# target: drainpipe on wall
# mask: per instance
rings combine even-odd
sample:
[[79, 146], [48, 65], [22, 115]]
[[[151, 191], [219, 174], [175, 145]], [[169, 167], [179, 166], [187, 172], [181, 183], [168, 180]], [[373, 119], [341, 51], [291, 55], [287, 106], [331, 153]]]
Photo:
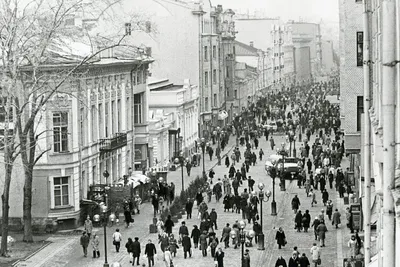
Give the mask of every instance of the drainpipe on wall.
[[394, 202], [391, 190], [394, 188], [395, 168], [395, 116], [396, 64], [396, 20], [396, 8], [394, 0], [383, 0], [382, 3], [382, 67], [382, 100], [383, 134], [383, 208], [382, 212], [383, 216], [383, 266], [395, 266], [395, 227]]
[[365, 267], [369, 264], [371, 257], [371, 182], [371, 127], [369, 113], [370, 105], [371, 101], [370, 90], [370, 43], [369, 32], [370, 32], [368, 12], [369, 5], [368, 4], [369, 0], [363, 0], [363, 17], [364, 23], [363, 28], [364, 58], [363, 62], [364, 86], [364, 192], [365, 190], [364, 197], [363, 210], [364, 220], [363, 219], [364, 227], [364, 257]]

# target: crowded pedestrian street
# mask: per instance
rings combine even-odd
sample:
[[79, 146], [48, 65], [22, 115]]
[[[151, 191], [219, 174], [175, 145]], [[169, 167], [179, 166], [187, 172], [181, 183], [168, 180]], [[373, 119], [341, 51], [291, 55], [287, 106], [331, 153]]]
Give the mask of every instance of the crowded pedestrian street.
[[[310, 116], [324, 110], [314, 110], [315, 104], [321, 101], [328, 105], [323, 99], [325, 92], [317, 85], [313, 85], [312, 89], [305, 99], [299, 92], [288, 103], [286, 97], [281, 95], [271, 96], [274, 104], [267, 106], [267, 110], [279, 107], [282, 113], [268, 116], [267, 111], [254, 118], [256, 133], [252, 138], [247, 129], [253, 124], [244, 121], [239, 116], [234, 130], [221, 154], [221, 165], [218, 165], [218, 158], [205, 157], [205, 165], [207, 184], [212, 193], [207, 190], [200, 191], [196, 196], [191, 219], [185, 213], [181, 219], [172, 226], [171, 233], [176, 239], [173, 244], [174, 248], [172, 259], [174, 266], [213, 266], [215, 259], [211, 250], [212, 239], [215, 238], [217, 243], [213, 249], [220, 248], [224, 254], [223, 261], [225, 266], [240, 266], [243, 257], [250, 259], [251, 266], [276, 266], [279, 256], [288, 263], [296, 248], [300, 256], [304, 253], [312, 264], [311, 248], [315, 242], [323, 266], [339, 266], [345, 257], [350, 257], [350, 251], [347, 245], [351, 235], [348, 226], [344, 201], [337, 177], [338, 170], [347, 169], [348, 161], [345, 156], [337, 163], [332, 155], [323, 169], [321, 164], [332, 145], [327, 134], [321, 134], [316, 126], [298, 118]], [[158, 227], [158, 233], [149, 233], [149, 228], [153, 218], [153, 209], [150, 202], [142, 203], [141, 212], [132, 216], [134, 222], [126, 228], [121, 217], [118, 225], [107, 227], [107, 254], [109, 263], [118, 262], [125, 266], [131, 263], [132, 259], [125, 246], [128, 238], [137, 239], [140, 243], [141, 251], [138, 262], [147, 266], [147, 259], [144, 255], [145, 246], [150, 239], [156, 247], [155, 266], [165, 266], [164, 254], [161, 240], [165, 227]], [[54, 236], [50, 238], [51, 244], [24, 261], [19, 262], [16, 266], [100, 266], [105, 260], [101, 258], [83, 257], [78, 236]], [[280, 151], [289, 152], [298, 156], [299, 162], [312, 160], [313, 166], [300, 166], [301, 171], [297, 179], [285, 180], [285, 190], [281, 189], [279, 176], [276, 180], [274, 196], [270, 195], [274, 189], [270, 171], [265, 171], [269, 161]], [[197, 248], [192, 239], [191, 256], [185, 258], [181, 241], [177, 242], [182, 224], [186, 225], [190, 238], [194, 226], [202, 230], [208, 229], [204, 256], [201, 249], [202, 245]], [[244, 229], [248, 236], [244, 244], [244, 257], [241, 253], [240, 242], [223, 232], [229, 223], [230, 230], [242, 220], [246, 223]], [[270, 116], [279, 119], [283, 117], [289, 118], [286, 125], [287, 130], [271, 132], [258, 127]], [[175, 195], [181, 193], [181, 170], [168, 172], [167, 182], [175, 184]], [[314, 221], [316, 217], [325, 222], [327, 231], [323, 242], [318, 234], [314, 236]], [[192, 168], [190, 176], [184, 171], [184, 179], [186, 184], [202, 174], [202, 165]], [[257, 227], [261, 222], [262, 215], [262, 231], [265, 236], [265, 249], [261, 250], [256, 242], [259, 234]], [[92, 231], [98, 235], [100, 255], [104, 255], [103, 247], [104, 233], [102, 228], [98, 227]], [[117, 253], [112, 237], [118, 227], [121, 234], [121, 247]], [[247, 150], [257, 153], [255, 161], [249, 163], [249, 158], [242, 153]], [[278, 244], [277, 233], [279, 229], [283, 230], [285, 237], [282, 247]], [[203, 222], [211, 219], [211, 210], [217, 214], [213, 218], [215, 228], [209, 225], [204, 228]], [[300, 215], [300, 223], [297, 219], [297, 212], [307, 213], [311, 214], [308, 223]], [[341, 214], [340, 222], [333, 222], [332, 212], [336, 210]], [[328, 175], [324, 176], [325, 170], [332, 172], [333, 186], [329, 186]], [[199, 193], [204, 200], [206, 211], [197, 202]], [[325, 132], [334, 134], [335, 129], [321, 124]], [[272, 215], [271, 201], [276, 200], [276, 215]], [[239, 181], [237, 191], [238, 203], [234, 197], [235, 181]], [[304, 140], [296, 143], [290, 140], [304, 135]], [[264, 199], [259, 199], [260, 184], [262, 184]], [[218, 191], [214, 190], [217, 186], [221, 191], [222, 197], [217, 201]], [[245, 209], [241, 208], [243, 201], [248, 202], [249, 208]], [[305, 151], [309, 143], [313, 145], [312, 151]], [[307, 136], [309, 125], [314, 133]], [[327, 189], [324, 194], [320, 191], [322, 186]], [[236, 158], [235, 151], [240, 151], [241, 155]], [[250, 111], [246, 111], [241, 117], [247, 116]], [[233, 165], [234, 174], [229, 174]], [[309, 106], [307, 112], [301, 108]], [[210, 145], [216, 149], [219, 144]], [[249, 137], [245, 144], [241, 142]], [[339, 143], [340, 138], [332, 142]], [[320, 180], [318, 188], [317, 176]], [[211, 171], [215, 174], [210, 178]], [[337, 147], [333, 146], [334, 153]], [[232, 196], [230, 201], [227, 195]], [[208, 217], [203, 217], [206, 212]]]

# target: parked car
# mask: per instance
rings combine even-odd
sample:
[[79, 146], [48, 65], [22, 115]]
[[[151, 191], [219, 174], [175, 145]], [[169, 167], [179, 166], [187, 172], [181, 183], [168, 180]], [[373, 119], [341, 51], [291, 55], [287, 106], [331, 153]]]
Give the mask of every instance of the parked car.
[[283, 159], [281, 155], [273, 154], [275, 155], [272, 155], [266, 160], [265, 165], [265, 170], [268, 175], [270, 175], [270, 170], [272, 166], [273, 168], [273, 162], [275, 162], [278, 172], [279, 173], [282, 169], [283, 166], [283, 178], [291, 180], [297, 178], [297, 177], [301, 170], [301, 160], [297, 158], [293, 157], [285, 157], [283, 163]]

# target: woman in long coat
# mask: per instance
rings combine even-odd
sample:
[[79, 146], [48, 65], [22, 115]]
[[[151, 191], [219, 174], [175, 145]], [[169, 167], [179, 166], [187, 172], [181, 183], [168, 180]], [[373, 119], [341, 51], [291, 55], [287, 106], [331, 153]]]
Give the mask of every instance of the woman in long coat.
[[224, 198], [223, 202], [224, 206], [224, 213], [227, 209], [229, 211], [232, 207], [230, 202], [232, 201], [230, 201], [231, 195], [229, 194], [227, 194]]
[[341, 218], [340, 220], [341, 215], [339, 211], [337, 210], [339, 209], [335, 209], [335, 211], [332, 216], [332, 225], [335, 225], [336, 228], [338, 228], [338, 225], [341, 224]]
[[230, 163], [229, 156], [226, 156], [225, 159], [225, 164], [228, 169], [230, 165]]
[[297, 230], [297, 232], [300, 232], [302, 229], [302, 221], [303, 217], [301, 211], [298, 211], [295, 217], [295, 226]]
[[311, 217], [309, 213], [309, 210], [306, 210], [304, 214], [303, 213], [302, 222], [304, 230], [304, 232], [308, 232], [308, 228], [310, 227]]
[[178, 243], [177, 245], [177, 241], [173, 234], [171, 234], [169, 240], [169, 245], [170, 251], [172, 255], [172, 256], [176, 257], [177, 248], [179, 248]]
[[282, 246], [285, 246], [286, 242], [286, 237], [284, 232], [282, 228], [283, 227], [279, 227], [279, 230], [277, 231], [275, 239], [277, 240], [277, 243], [280, 250]]

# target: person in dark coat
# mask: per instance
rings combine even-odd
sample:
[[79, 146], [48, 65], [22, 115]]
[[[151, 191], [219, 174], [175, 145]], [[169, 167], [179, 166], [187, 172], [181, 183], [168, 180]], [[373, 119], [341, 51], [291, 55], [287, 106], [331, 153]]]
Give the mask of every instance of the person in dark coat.
[[[127, 251], [131, 258], [133, 258], [133, 242], [131, 238], [128, 238], [128, 240], [126, 244], [125, 245], [125, 249], [126, 247]], [[132, 261], [133, 260], [130, 260], [130, 264]]]
[[295, 214], [296, 214], [298, 209], [299, 209], [300, 203], [300, 201], [297, 195], [295, 195], [291, 202], [292, 208], [293, 209]]
[[133, 242], [132, 243], [132, 255], [133, 259], [132, 261], [132, 265], [134, 265], [135, 261], [135, 257], [137, 260], [137, 265], [141, 265], [139, 263], [141, 251], [141, 246], [138, 237], [134, 237], [135, 241]]
[[320, 223], [321, 223], [319, 219], [319, 217], [315, 217], [315, 218], [312, 225], [310, 226], [314, 227], [314, 231], [315, 239], [316, 241], [318, 237], [318, 234], [317, 229]]
[[298, 267], [299, 265], [299, 258], [297, 252], [293, 252], [292, 256], [289, 260], [288, 263], [288, 267]]
[[200, 189], [199, 189], [196, 195], [197, 206], [201, 205], [199, 204], [203, 202], [204, 198], [202, 193]]
[[296, 215], [295, 218], [295, 226], [297, 230], [297, 232], [301, 232], [302, 228], [302, 220], [303, 216], [300, 210], [299, 210]]
[[131, 213], [129, 209], [125, 209], [124, 214], [125, 218], [126, 228], [128, 228], [130, 223], [133, 222], [131, 215]]
[[182, 240], [182, 245], [184, 253], [184, 257], [186, 260], [187, 256], [187, 253], [189, 253], [189, 257], [192, 257], [191, 248], [192, 247], [191, 240], [188, 235], [184, 234]]
[[244, 254], [243, 256], [242, 267], [250, 267], [250, 258], [249, 251], [250, 250], [246, 249]]
[[154, 266], [154, 256], [157, 252], [156, 253], [156, 248], [154, 244], [153, 244], [151, 239], [149, 239], [148, 242], [148, 244], [146, 244], [145, 251], [145, 255], [147, 256], [148, 260], [148, 267], [150, 267]]
[[304, 232], [308, 232], [308, 228], [310, 227], [311, 217], [309, 213], [309, 209], [308, 211], [307, 209], [303, 215], [302, 222], [304, 230]]
[[171, 218], [171, 214], [170, 216], [169, 214], [164, 224], [165, 230], [165, 231], [169, 236], [172, 232], [172, 228], [174, 227], [174, 223]]
[[307, 257], [305, 253], [303, 253], [301, 257], [300, 256], [299, 261], [300, 267], [309, 267], [310, 265], [309, 259]]
[[287, 267], [287, 264], [285, 260], [282, 256], [279, 256], [275, 264], [275, 267]]
[[226, 156], [225, 159], [225, 164], [227, 168], [231, 165], [230, 164], [229, 156]]
[[85, 230], [80, 238], [80, 245], [81, 245], [83, 249], [84, 257], [87, 257], [87, 248], [89, 244], [90, 239], [86, 232]]
[[191, 198], [188, 198], [187, 203], [185, 205], [185, 210], [187, 214], [187, 219], [191, 219], [192, 218], [193, 202]]
[[329, 198], [329, 194], [325, 188], [322, 192], [322, 200], [324, 204], [325, 207], [326, 205], [326, 204]]
[[223, 252], [221, 247], [219, 247], [215, 255], [215, 259], [213, 260], [217, 261], [217, 265], [218, 263], [217, 267], [224, 267], [223, 263], [224, 253], [225, 252]]
[[282, 228], [283, 227], [279, 227], [278, 231], [277, 231], [275, 239], [277, 240], [277, 243], [280, 250], [281, 248], [281, 247], [286, 245], [286, 237], [284, 232]]
[[199, 230], [197, 225], [194, 225], [193, 228], [194, 228], [191, 233], [191, 238], [193, 239], [194, 247], [194, 248], [198, 248], [199, 239], [201, 232], [200, 234], [200, 230]]

